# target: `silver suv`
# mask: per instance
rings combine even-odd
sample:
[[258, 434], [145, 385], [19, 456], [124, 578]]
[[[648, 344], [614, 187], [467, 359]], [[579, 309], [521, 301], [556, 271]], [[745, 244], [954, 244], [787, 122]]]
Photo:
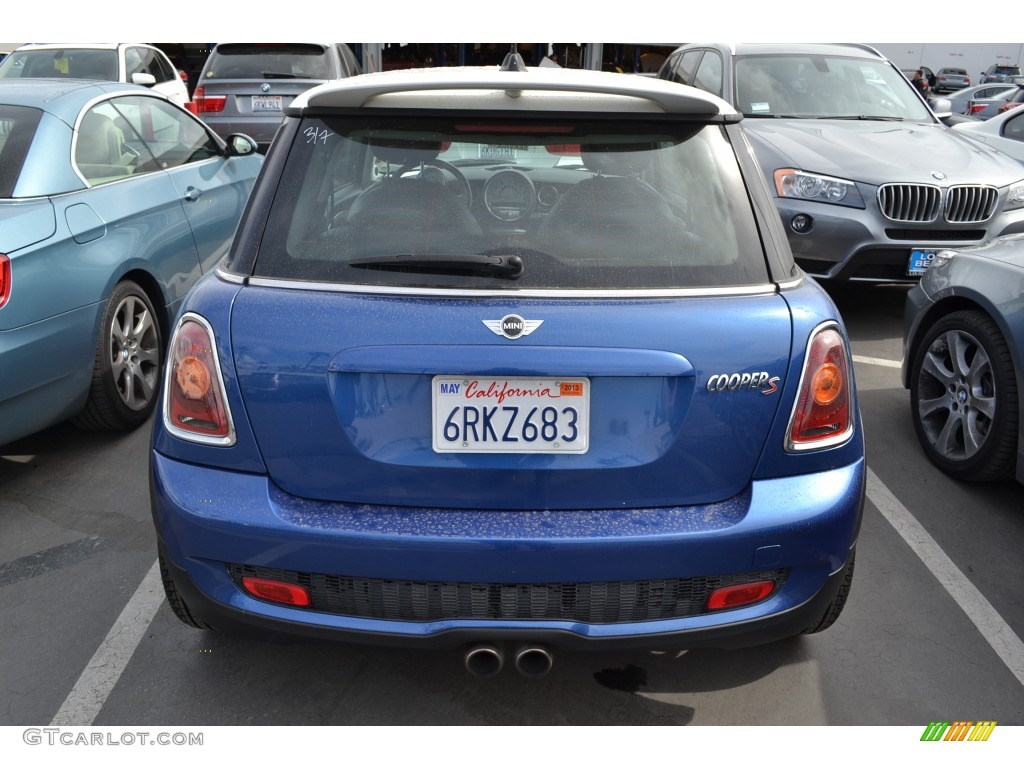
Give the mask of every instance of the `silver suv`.
[[348, 46], [342, 43], [219, 43], [212, 51], [199, 78], [193, 98], [200, 117], [216, 132], [223, 137], [236, 133], [244, 133], [256, 139], [261, 152], [265, 153], [284, 116], [284, 110], [297, 95], [310, 88], [328, 81], [351, 76], [361, 72], [359, 61]]
[[[871, 47], [856, 45], [754, 45], [692, 44], [676, 49], [660, 70], [659, 77], [702, 88], [729, 101], [746, 118], [742, 123], [772, 191], [797, 262], [810, 274], [823, 280], [916, 281], [940, 249], [980, 243], [996, 235], [1024, 232], [1024, 168], [948, 129], [894, 65]], [[948, 112], [949, 100], [936, 99], [936, 108]]]
[[1019, 65], [993, 65], [986, 70], [982, 77], [982, 82], [1012, 82], [1014, 77], [1020, 77], [1022, 73]]

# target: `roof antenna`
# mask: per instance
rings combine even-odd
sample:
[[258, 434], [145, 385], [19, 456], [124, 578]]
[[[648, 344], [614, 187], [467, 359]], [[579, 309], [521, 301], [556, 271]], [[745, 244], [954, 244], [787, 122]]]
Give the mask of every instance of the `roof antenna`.
[[505, 57], [500, 67], [500, 71], [526, 72], [527, 70], [525, 62], [523, 58], [517, 51], [517, 44], [512, 42], [510, 51]]

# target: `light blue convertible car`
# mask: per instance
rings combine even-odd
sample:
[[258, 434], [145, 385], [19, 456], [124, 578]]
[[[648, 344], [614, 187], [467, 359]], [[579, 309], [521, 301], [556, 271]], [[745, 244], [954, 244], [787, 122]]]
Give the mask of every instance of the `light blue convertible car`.
[[212, 269], [226, 252], [262, 161], [252, 141], [241, 134], [222, 141], [192, 114], [143, 86], [70, 80], [0, 83], [0, 446], [69, 418], [88, 429], [128, 429], [145, 422], [156, 403], [165, 341], [181, 300], [200, 275]]

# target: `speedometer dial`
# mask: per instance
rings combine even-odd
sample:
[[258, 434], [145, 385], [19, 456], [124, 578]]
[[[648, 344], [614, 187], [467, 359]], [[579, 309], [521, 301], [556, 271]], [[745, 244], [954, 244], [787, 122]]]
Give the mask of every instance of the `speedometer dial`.
[[490, 178], [484, 188], [483, 199], [488, 212], [500, 221], [517, 221], [529, 215], [533, 208], [535, 200], [535, 192], [533, 182], [522, 172], [514, 170], [503, 170]]

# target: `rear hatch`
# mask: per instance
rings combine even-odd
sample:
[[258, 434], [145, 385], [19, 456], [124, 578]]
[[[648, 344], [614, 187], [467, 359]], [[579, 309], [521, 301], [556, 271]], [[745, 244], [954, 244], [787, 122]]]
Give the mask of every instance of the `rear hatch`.
[[[673, 506], [722, 500], [738, 494], [749, 482], [778, 409], [790, 351], [791, 325], [788, 307], [780, 296], [609, 301], [431, 300], [249, 287], [240, 291], [231, 317], [235, 363], [251, 423], [272, 479], [288, 493], [307, 498], [386, 505], [471, 508], [548, 509]], [[513, 340], [497, 336], [486, 324], [511, 315], [542, 324], [527, 338]], [[546, 389], [551, 397], [528, 397]]]
[[622, 117], [429, 111], [425, 117], [397, 117], [381, 114], [316, 114], [288, 124], [279, 138], [291, 142], [270, 211], [249, 278], [232, 305], [231, 332], [234, 365], [253, 431], [273, 482], [298, 497], [377, 505], [528, 510], [663, 507], [726, 500], [747, 489], [779, 409], [792, 348], [791, 312], [771, 281], [761, 239], [729, 135], [721, 125]]

